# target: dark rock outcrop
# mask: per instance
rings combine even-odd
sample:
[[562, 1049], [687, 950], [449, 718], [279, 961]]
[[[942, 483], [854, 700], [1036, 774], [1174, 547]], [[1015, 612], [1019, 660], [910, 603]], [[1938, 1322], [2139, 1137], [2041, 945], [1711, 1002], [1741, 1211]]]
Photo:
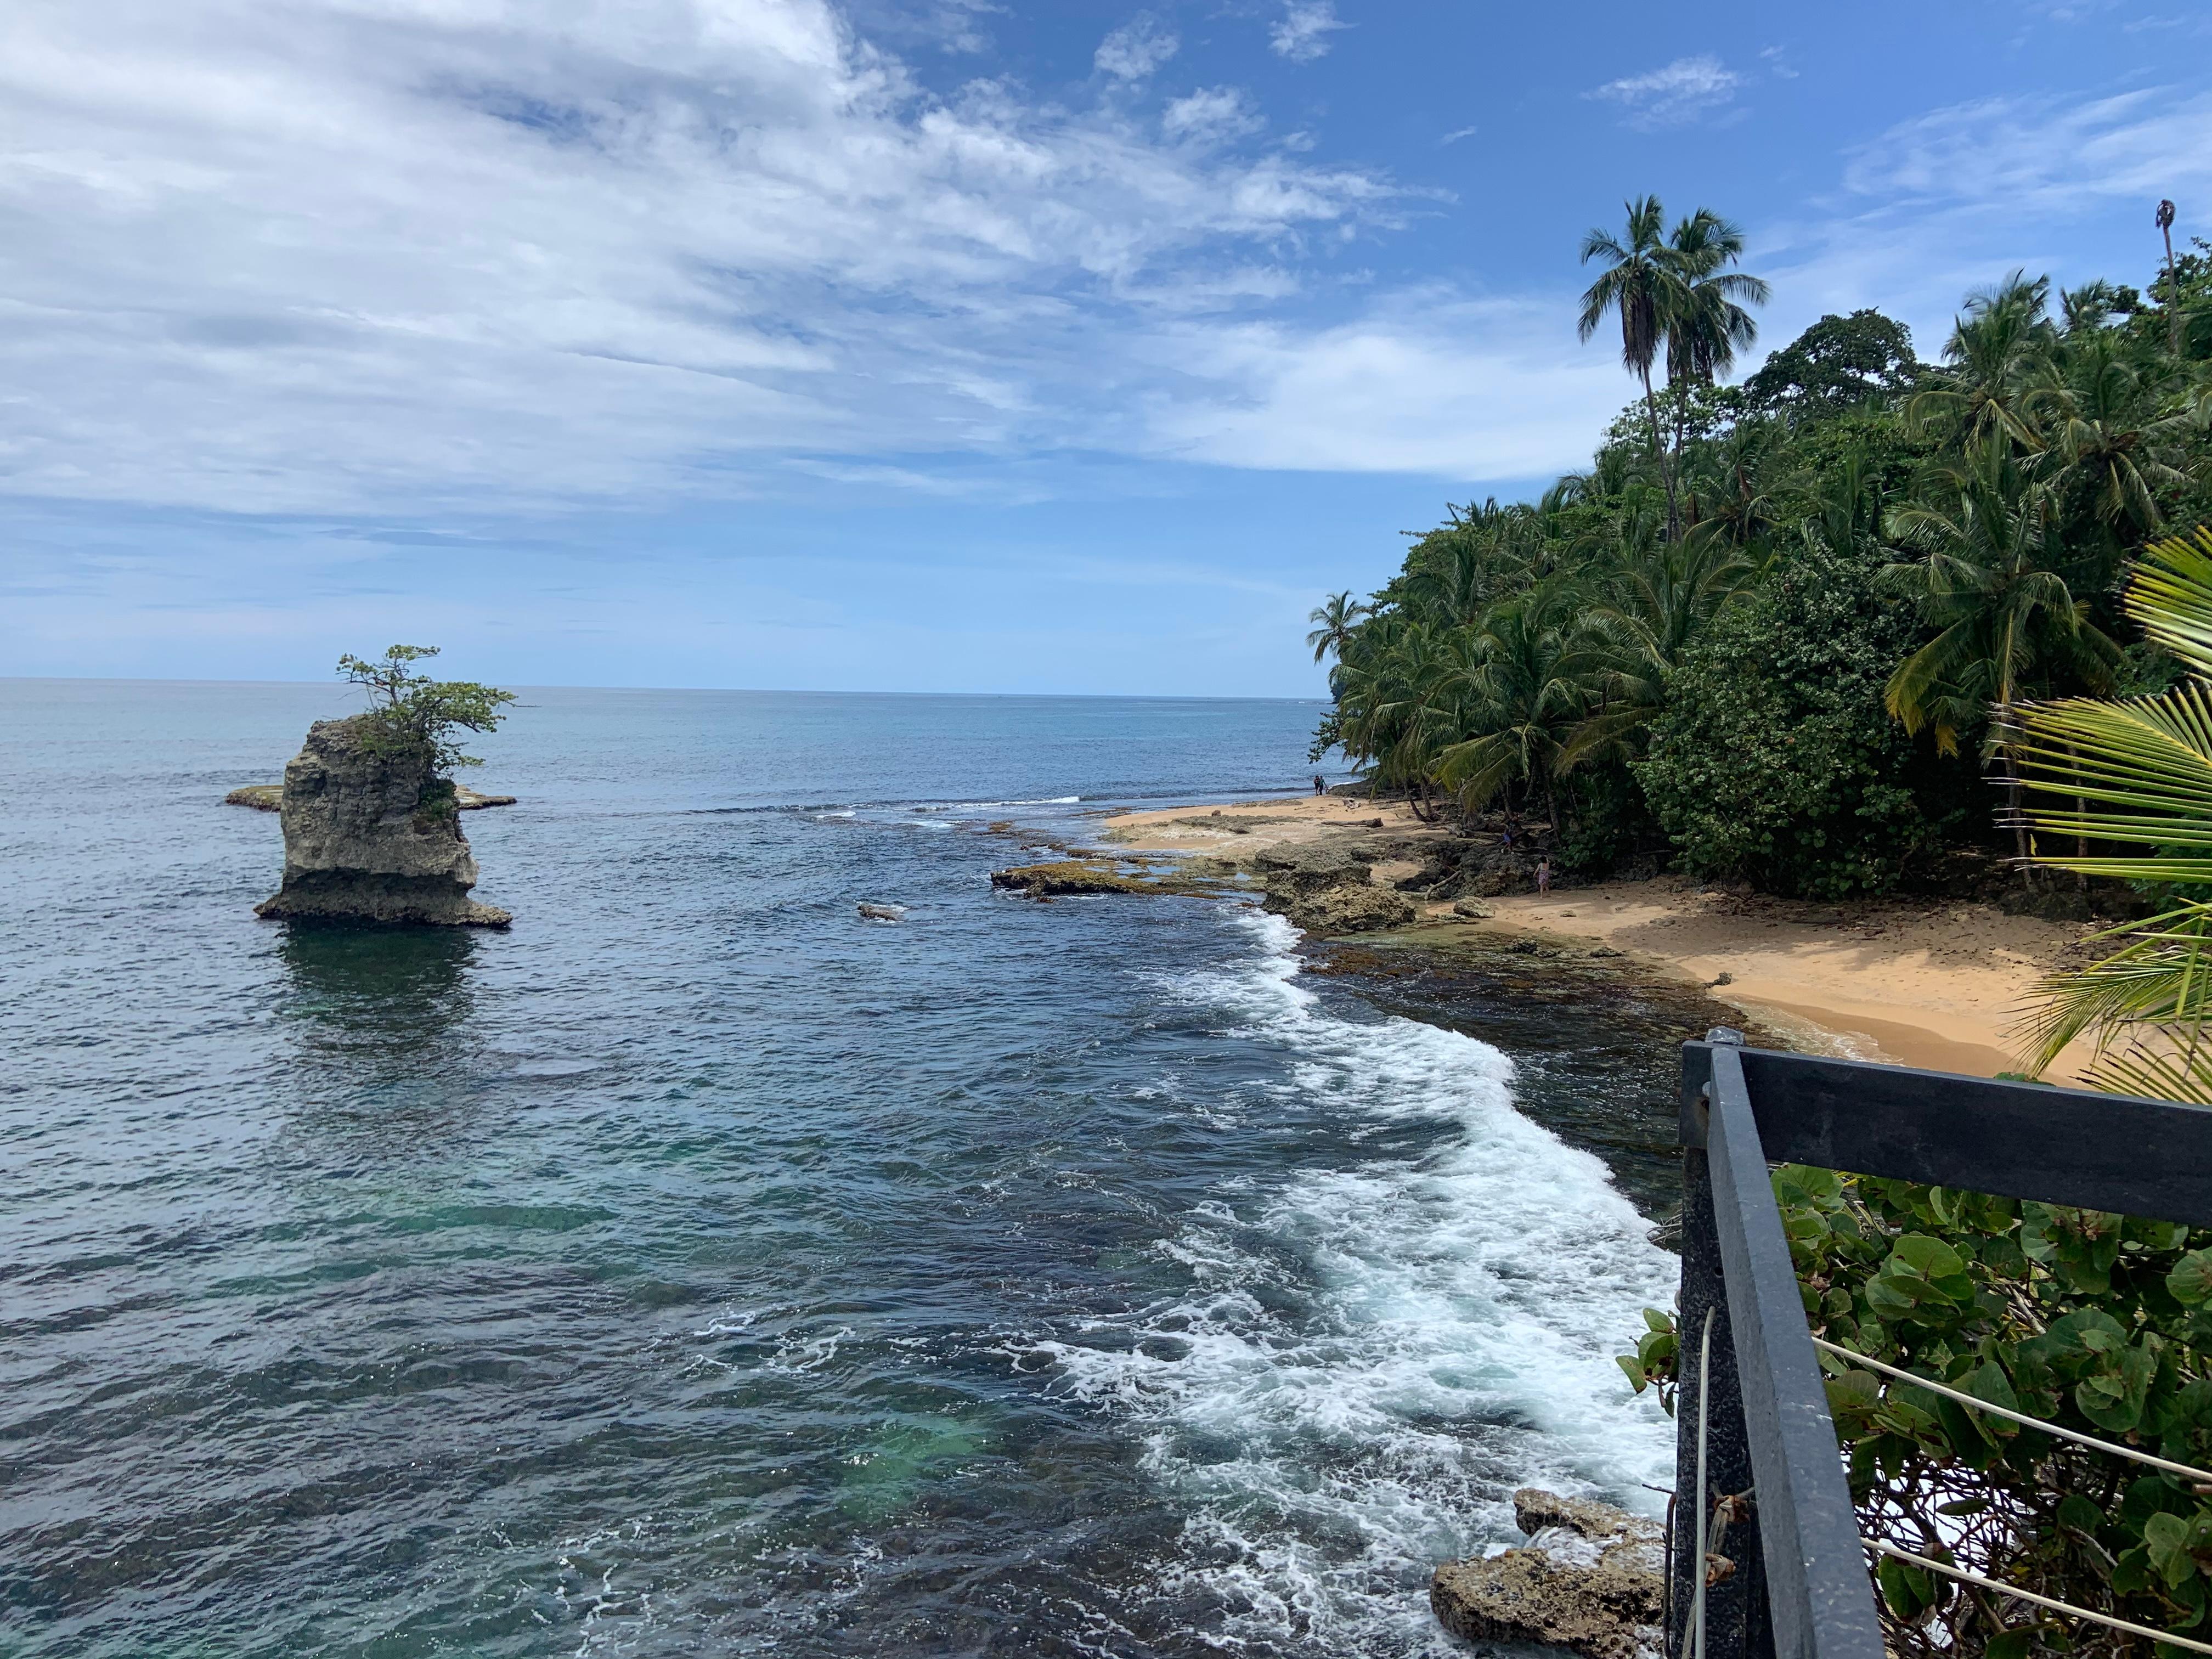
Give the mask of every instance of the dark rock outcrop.
[[[237, 805], [271, 812], [281, 811], [284, 788], [283, 783], [241, 786], [228, 792], [224, 798], [225, 804]], [[472, 811], [518, 804], [516, 796], [484, 793], [459, 784], [454, 785], [454, 805], [457, 811]]]
[[498, 927], [510, 923], [508, 912], [472, 902], [467, 896], [479, 877], [468, 841], [459, 830], [455, 785], [431, 775], [425, 763], [373, 754], [362, 747], [361, 718], [315, 722], [301, 752], [287, 765], [281, 800], [286, 862], [281, 891], [256, 908], [262, 917]]
[[1415, 906], [1401, 894], [1373, 884], [1371, 863], [1351, 853], [1335, 849], [1285, 848], [1261, 852], [1249, 865], [1263, 883], [1263, 908], [1279, 915], [1305, 932], [1321, 937], [1337, 937], [1405, 925], [1415, 919]]
[[1516, 1522], [1532, 1541], [1499, 1554], [1441, 1565], [1431, 1580], [1431, 1603], [1437, 1618], [1451, 1633], [1476, 1642], [1538, 1644], [1570, 1649], [1589, 1659], [1644, 1659], [1662, 1650], [1663, 1535], [1658, 1524], [1602, 1504], [1526, 1487], [1515, 1494]]

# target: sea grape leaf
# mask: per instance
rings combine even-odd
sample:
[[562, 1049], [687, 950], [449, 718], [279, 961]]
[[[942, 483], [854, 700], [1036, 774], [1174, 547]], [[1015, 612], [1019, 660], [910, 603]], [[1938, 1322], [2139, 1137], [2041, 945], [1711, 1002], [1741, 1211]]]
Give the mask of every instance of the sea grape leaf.
[[2166, 1283], [2168, 1291], [2185, 1306], [2194, 1308], [2212, 1301], [2212, 1250], [2197, 1249], [2186, 1253], [2167, 1274]]

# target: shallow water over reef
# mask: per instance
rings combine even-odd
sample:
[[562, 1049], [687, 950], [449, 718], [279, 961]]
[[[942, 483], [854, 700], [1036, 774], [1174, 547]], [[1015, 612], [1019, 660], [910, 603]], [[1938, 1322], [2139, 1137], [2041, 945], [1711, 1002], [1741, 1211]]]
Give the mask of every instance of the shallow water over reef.
[[[1297, 781], [1316, 708], [1298, 703], [532, 691], [475, 781], [522, 799], [465, 821], [510, 934], [313, 929], [255, 921], [281, 862], [275, 818], [220, 803], [227, 788], [275, 776], [311, 717], [345, 707], [327, 688], [0, 681], [0, 840], [16, 914], [0, 939], [9, 1059], [0, 1134], [0, 1649], [14, 1655], [1025, 1654], [1395, 1656], [1443, 1651], [1422, 1600], [1428, 1565], [1510, 1531], [1509, 1492], [1533, 1480], [1634, 1499], [1670, 1462], [1665, 1421], [1626, 1394], [1609, 1358], [1672, 1275], [1595, 1146], [1642, 1194], [1662, 1191], [1669, 1031], [1540, 1003], [1505, 985], [1304, 974], [1287, 927], [1231, 900], [1021, 901], [988, 888], [1011, 822], [1081, 836], [1106, 802], [1224, 799]], [[861, 899], [907, 906], [896, 926], [860, 919]]]

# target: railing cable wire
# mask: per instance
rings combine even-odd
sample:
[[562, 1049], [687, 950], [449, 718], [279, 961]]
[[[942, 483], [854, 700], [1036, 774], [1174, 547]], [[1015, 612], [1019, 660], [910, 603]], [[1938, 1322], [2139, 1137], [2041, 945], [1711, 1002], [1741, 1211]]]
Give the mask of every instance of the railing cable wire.
[[2193, 1651], [2212, 1655], [2212, 1644], [2155, 1629], [2073, 1605], [1909, 1552], [1882, 1540], [1868, 1539], [1862, 1541], [1874, 1552], [1960, 1582], [2114, 1629]]
[[2098, 1450], [2144, 1464], [2212, 1486], [2212, 1473], [2153, 1455], [2125, 1445], [2085, 1435], [1922, 1377], [1814, 1336], [1814, 1346], [1838, 1357], [1978, 1410]]

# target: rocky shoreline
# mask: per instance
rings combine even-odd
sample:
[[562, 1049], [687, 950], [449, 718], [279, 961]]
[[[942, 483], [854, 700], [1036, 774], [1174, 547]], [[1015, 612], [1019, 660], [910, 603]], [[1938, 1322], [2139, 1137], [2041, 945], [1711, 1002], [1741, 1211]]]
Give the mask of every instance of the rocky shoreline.
[[1525, 1546], [1440, 1566], [1431, 1578], [1431, 1608], [1447, 1632], [1470, 1642], [1527, 1644], [1565, 1649], [1590, 1659], [1641, 1659], [1662, 1652], [1665, 1602], [1663, 1530], [1657, 1523], [1601, 1503], [1525, 1487], [1514, 1494], [1516, 1524], [1529, 1540]]

